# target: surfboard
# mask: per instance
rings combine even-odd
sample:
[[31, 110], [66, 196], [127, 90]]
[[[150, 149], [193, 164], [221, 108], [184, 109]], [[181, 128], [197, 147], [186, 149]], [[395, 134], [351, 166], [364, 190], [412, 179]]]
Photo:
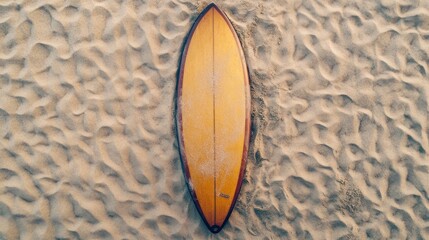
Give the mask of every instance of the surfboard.
[[236, 32], [227, 17], [213, 2], [207, 6], [197, 18], [188, 35], [181, 58], [177, 91], [176, 118], [180, 155], [187, 185], [195, 205], [203, 220], [211, 232], [216, 233], [222, 229], [230, 215], [237, 200], [244, 175], [249, 142], [250, 122], [250, 91], [247, 67], [242, 48]]

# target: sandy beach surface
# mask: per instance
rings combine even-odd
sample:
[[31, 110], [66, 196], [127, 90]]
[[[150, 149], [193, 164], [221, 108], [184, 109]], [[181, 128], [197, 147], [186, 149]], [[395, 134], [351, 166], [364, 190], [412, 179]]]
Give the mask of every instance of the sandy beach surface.
[[318, 0], [214, 1], [229, 17], [241, 40], [249, 68], [252, 99], [252, 133], [245, 178], [240, 196], [227, 225], [217, 236], [210, 233], [199, 216], [186, 187], [180, 163], [174, 118], [175, 94], [179, 61], [186, 36], [198, 14], [210, 2], [185, 0], [113, 1], [30, 1], [0, 0], [0, 239], [429, 239], [429, 122], [428, 118], [429, 68], [429, 0], [374, 1]]

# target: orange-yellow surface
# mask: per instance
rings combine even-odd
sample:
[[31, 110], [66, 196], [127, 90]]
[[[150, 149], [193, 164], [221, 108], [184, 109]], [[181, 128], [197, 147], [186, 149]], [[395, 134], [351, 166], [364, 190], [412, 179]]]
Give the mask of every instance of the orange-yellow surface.
[[182, 133], [184, 152], [186, 156], [190, 177], [190, 184], [195, 193], [204, 216], [210, 226], [221, 226], [225, 220], [232, 203], [238, 183], [245, 138], [246, 106], [246, 85], [247, 79], [246, 69], [242, 59], [240, 49], [234, 33], [217, 9], [213, 7], [202, 17], [191, 37], [184, 64], [181, 104], [182, 118]]

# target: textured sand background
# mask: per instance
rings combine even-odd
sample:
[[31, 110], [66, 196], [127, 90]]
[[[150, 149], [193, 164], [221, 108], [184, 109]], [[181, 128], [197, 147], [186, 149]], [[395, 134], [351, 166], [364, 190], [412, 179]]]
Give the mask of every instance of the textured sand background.
[[246, 175], [240, 197], [228, 223], [220, 234], [212, 236], [199, 217], [186, 188], [180, 164], [173, 114], [178, 63], [185, 38], [192, 24], [208, 1], [26, 1], [0, 0], [0, 239], [245, 239], [429, 239], [429, 124], [428, 120], [429, 66], [429, 1], [321, 1], [315, 0], [215, 1], [231, 19], [243, 44], [251, 78], [253, 130]]

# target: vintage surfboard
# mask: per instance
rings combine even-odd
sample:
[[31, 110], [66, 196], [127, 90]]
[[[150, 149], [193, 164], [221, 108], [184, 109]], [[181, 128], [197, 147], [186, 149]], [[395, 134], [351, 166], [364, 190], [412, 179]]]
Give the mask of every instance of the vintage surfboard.
[[216, 5], [212, 3], [206, 7], [198, 17], [190, 31], [182, 55], [178, 82], [176, 107], [177, 113], [176, 118], [179, 146], [183, 169], [188, 187], [198, 211], [211, 232], [216, 233], [220, 231], [229, 217], [239, 194], [245, 170], [249, 142], [250, 122], [250, 91], [247, 67], [241, 45], [232, 25], [226, 16]]

